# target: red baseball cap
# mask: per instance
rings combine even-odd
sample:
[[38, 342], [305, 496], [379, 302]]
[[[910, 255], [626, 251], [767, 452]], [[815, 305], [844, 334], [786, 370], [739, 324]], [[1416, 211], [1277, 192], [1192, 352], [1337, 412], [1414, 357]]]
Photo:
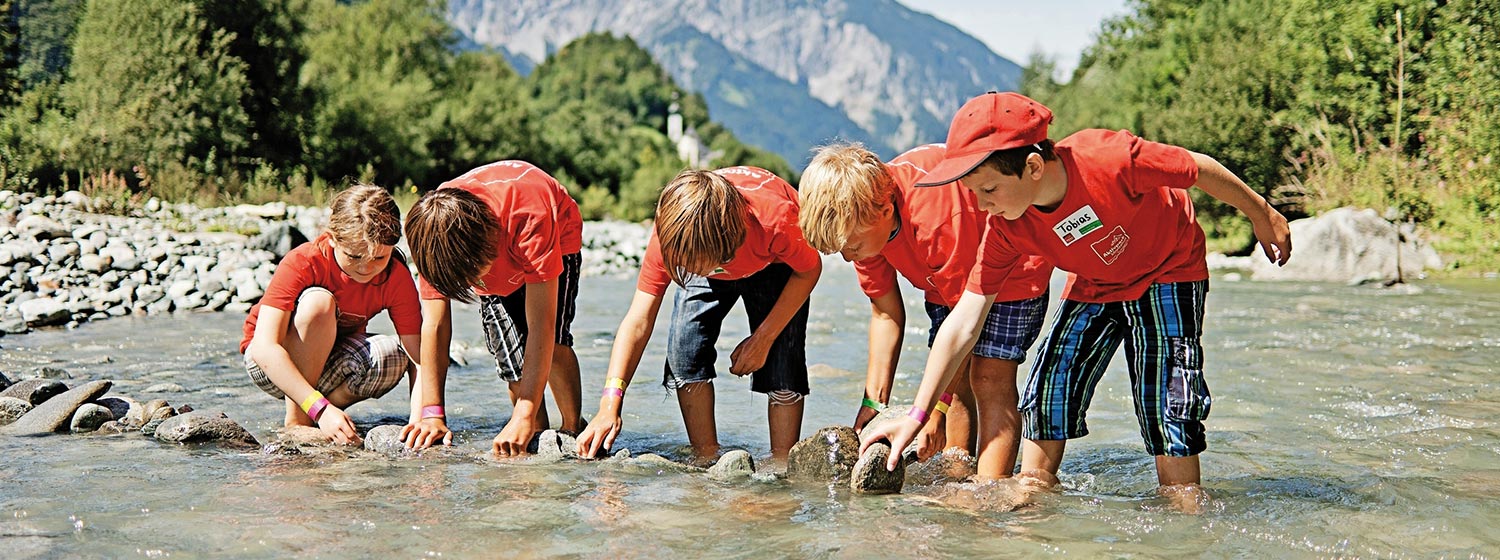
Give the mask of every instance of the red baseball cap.
[[991, 92], [971, 99], [962, 106], [952, 120], [946, 142], [946, 157], [917, 183], [919, 187], [938, 186], [956, 181], [973, 170], [993, 152], [1036, 144], [1047, 139], [1048, 127], [1053, 117], [1052, 112], [1041, 104], [1021, 94], [1010, 92], [1001, 93]]

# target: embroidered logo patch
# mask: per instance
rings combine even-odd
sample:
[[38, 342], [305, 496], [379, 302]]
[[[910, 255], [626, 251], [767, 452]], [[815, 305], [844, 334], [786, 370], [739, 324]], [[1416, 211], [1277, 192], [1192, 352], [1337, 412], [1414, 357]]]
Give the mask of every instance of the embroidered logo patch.
[[1116, 226], [1106, 237], [1095, 242], [1091, 246], [1096, 254], [1107, 265], [1113, 264], [1125, 251], [1130, 240], [1129, 236], [1121, 226]]
[[1065, 246], [1069, 246], [1090, 233], [1103, 227], [1103, 224], [1089, 205], [1085, 205], [1055, 225], [1053, 229]]

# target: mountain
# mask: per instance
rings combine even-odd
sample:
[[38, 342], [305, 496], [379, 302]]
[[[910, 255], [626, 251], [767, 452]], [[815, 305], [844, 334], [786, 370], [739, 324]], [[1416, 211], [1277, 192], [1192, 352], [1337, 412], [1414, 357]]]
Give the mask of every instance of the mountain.
[[467, 43], [489, 46], [503, 52], [524, 73], [552, 52], [585, 33], [601, 30], [629, 36], [655, 56], [682, 87], [703, 93], [714, 119], [723, 123], [745, 141], [776, 152], [800, 169], [810, 157], [809, 149], [834, 139], [860, 140], [887, 157], [921, 143], [943, 140], [951, 115], [967, 98], [989, 90], [1014, 90], [1020, 82], [1021, 67], [993, 53], [978, 40], [933, 17], [886, 0], [450, 0], [448, 18]]

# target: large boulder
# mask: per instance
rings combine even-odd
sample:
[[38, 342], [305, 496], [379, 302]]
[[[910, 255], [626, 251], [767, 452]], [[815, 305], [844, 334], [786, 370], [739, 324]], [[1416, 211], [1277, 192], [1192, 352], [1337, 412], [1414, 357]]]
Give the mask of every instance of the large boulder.
[[65, 307], [63, 303], [49, 297], [43, 297], [22, 302], [18, 307], [25, 322], [28, 326], [35, 327], [57, 325], [67, 322], [71, 315], [70, 311]]
[[830, 426], [822, 429], [795, 444], [789, 452], [787, 471], [787, 477], [794, 481], [822, 483], [841, 483], [846, 481], [858, 457], [859, 441], [857, 434], [850, 426]]
[[192, 411], [163, 420], [154, 430], [154, 438], [169, 443], [213, 443], [229, 447], [252, 449], [259, 448], [260, 444], [253, 435], [229, 418], [222, 412]]
[[96, 400], [111, 388], [113, 382], [104, 380], [87, 383], [56, 396], [39, 405], [12, 424], [0, 429], [0, 433], [22, 436], [35, 436], [52, 434], [68, 426], [76, 410], [85, 403]]
[[1397, 280], [1397, 262], [1405, 279], [1420, 278], [1427, 269], [1441, 268], [1442, 264], [1437, 252], [1407, 225], [1397, 225], [1382, 218], [1373, 210], [1362, 210], [1346, 207], [1332, 210], [1315, 217], [1293, 221], [1290, 225], [1293, 247], [1292, 255], [1285, 266], [1279, 267], [1266, 259], [1259, 245], [1251, 259], [1252, 279], [1354, 283], [1378, 282], [1385, 283]]

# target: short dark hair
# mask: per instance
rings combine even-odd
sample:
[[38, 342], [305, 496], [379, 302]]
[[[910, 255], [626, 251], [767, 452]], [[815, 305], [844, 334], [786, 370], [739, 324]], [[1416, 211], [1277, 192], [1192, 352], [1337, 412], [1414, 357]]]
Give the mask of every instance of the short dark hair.
[[1024, 169], [1026, 161], [1031, 154], [1036, 153], [1041, 155], [1043, 161], [1053, 161], [1057, 159], [1054, 149], [1054, 142], [1050, 139], [1046, 139], [1036, 144], [992, 152], [980, 165], [992, 167], [1003, 175], [1019, 177]]
[[494, 215], [478, 196], [459, 188], [441, 188], [425, 194], [409, 212], [405, 224], [413, 261], [420, 275], [446, 298], [466, 303], [474, 301], [475, 295], [472, 287], [479, 279], [479, 271], [498, 256], [495, 240], [501, 227]]

